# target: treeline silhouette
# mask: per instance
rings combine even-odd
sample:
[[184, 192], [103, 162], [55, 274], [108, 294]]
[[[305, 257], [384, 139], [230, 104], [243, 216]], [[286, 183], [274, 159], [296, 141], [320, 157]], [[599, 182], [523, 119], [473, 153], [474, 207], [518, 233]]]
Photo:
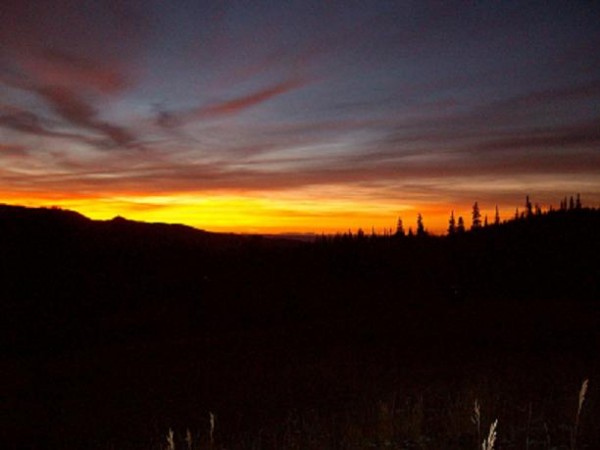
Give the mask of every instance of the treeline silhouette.
[[0, 206], [0, 293], [2, 300], [2, 341], [9, 352], [85, 344], [89, 342], [177, 332], [190, 329], [234, 329], [282, 327], [308, 322], [322, 323], [339, 322], [348, 316], [382, 318], [401, 313], [410, 304], [433, 309], [455, 302], [482, 302], [491, 299], [538, 301], [542, 303], [556, 299], [591, 302], [600, 298], [600, 210], [582, 207], [578, 199], [555, 210], [526, 209], [513, 219], [485, 227], [477, 224], [477, 202], [473, 208], [473, 227], [465, 232], [454, 231], [445, 236], [433, 236], [417, 229], [414, 240], [400, 234], [366, 235], [361, 232], [318, 238], [312, 243], [247, 236], [210, 233], [179, 225], [137, 223], [120, 218], [107, 221], [93, 221], [71, 211]]
[[[413, 365], [428, 367], [518, 353], [575, 355], [592, 364], [600, 348], [598, 309], [600, 291], [600, 210], [582, 206], [580, 200], [567, 201], [555, 210], [527, 206], [510, 220], [476, 224], [478, 203], [473, 206], [473, 227], [459, 232], [459, 217], [448, 236], [428, 235], [422, 217], [412, 238], [399, 232], [377, 235], [356, 232], [318, 238], [313, 242], [211, 233], [179, 225], [137, 223], [120, 218], [95, 222], [71, 211], [0, 206], [0, 349], [10, 369], [24, 380], [22, 390], [7, 396], [14, 404], [23, 401], [20, 392], [35, 392], [28, 405], [12, 415], [2, 439], [11, 442], [24, 434], [45, 448], [63, 448], [66, 433], [72, 442], [103, 438], [109, 423], [112, 437], [126, 439], [164, 433], [165, 413], [174, 424], [193, 418], [198, 403], [212, 405], [241, 431], [260, 423], [260, 414], [238, 415], [259, 408], [276, 413], [283, 408], [315, 408], [326, 403], [342, 409], [372, 382], [369, 370], [396, 370]], [[56, 383], [47, 370], [33, 380], [29, 367], [54, 367], [55, 361], [64, 361], [60, 379], [69, 379], [79, 390]], [[93, 392], [104, 399], [92, 410], [73, 399]], [[350, 361], [360, 361], [358, 373], [340, 374]], [[59, 415], [53, 402], [71, 405]], [[333, 378], [315, 377], [315, 367]], [[89, 358], [102, 358], [101, 370]], [[106, 381], [102, 373], [119, 373]]]
[[[496, 205], [493, 221], [488, 220], [488, 216], [485, 214], [483, 220], [478, 202], [475, 202], [472, 207], [470, 231], [478, 230], [483, 227], [504, 225], [511, 220], [521, 220], [530, 219], [534, 216], [540, 216], [546, 214], [551, 214], [555, 212], [554, 206], [550, 205], [545, 211], [539, 203], [532, 205], [528, 194], [525, 199], [524, 209], [520, 211], [517, 207], [513, 216], [509, 219], [502, 220], [500, 214], [498, 206]], [[376, 234], [374, 227], [368, 236], [362, 228], [358, 228], [355, 235], [350, 228], [346, 233], [338, 233], [333, 236], [334, 239], [364, 239], [365, 237], [376, 238], [385, 238], [422, 237], [430, 234], [426, 229], [424, 223], [424, 219], [421, 213], [418, 213], [416, 223], [416, 229], [415, 233], [411, 227], [406, 231], [402, 217], [398, 218], [395, 232], [391, 229], [384, 229], [382, 234]], [[453, 209], [449, 215], [448, 227], [445, 234], [449, 236], [462, 233], [468, 230], [465, 224], [465, 219], [461, 216], [455, 217]], [[561, 201], [558, 211], [570, 211], [583, 209], [580, 194], [575, 195], [577, 196], [564, 197]], [[319, 238], [327, 240], [332, 238], [332, 236], [323, 235]]]

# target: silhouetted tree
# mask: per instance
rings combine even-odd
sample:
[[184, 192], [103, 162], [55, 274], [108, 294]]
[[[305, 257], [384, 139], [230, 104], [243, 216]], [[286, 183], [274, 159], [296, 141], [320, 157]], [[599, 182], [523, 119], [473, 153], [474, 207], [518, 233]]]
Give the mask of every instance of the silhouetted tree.
[[456, 228], [457, 233], [463, 233], [465, 232], [465, 228], [464, 221], [461, 215], [458, 217], [457, 226], [457, 230]]
[[484, 218], [484, 227], [488, 227], [488, 218], [487, 213]]
[[412, 228], [413, 227], [409, 227], [408, 233], [408, 237], [413, 237], [414, 235]]
[[580, 194], [578, 193], [576, 197], [575, 205], [575, 209], [579, 209], [578, 210], [582, 208], [581, 200], [580, 198]]
[[403, 222], [401, 218], [402, 217], [399, 217], [397, 223], [396, 231], [395, 236], [400, 237], [404, 237], [405, 235], [405, 231], [403, 227]]
[[476, 201], [473, 205], [472, 212], [472, 224], [471, 228], [472, 230], [477, 229], [481, 227], [481, 215], [478, 204]]
[[454, 211], [452, 211], [449, 220], [448, 231], [448, 235], [451, 235], [455, 233], [456, 231], [456, 222], [454, 216]]
[[495, 210], [494, 225], [500, 225], [500, 219], [498, 206], [496, 204]]
[[529, 218], [533, 215], [533, 208], [529, 198], [529, 195], [527, 195], [526, 198], [525, 207], [526, 213], [526, 217]]
[[575, 208], [575, 204], [573, 196], [570, 196], [569, 201], [569, 210], [573, 210]]
[[563, 211], [567, 210], [567, 199], [568, 198], [564, 197], [560, 204], [560, 210]]
[[423, 236], [426, 234], [423, 222], [422, 215], [419, 213], [417, 217], [417, 230], [416, 232], [417, 236]]

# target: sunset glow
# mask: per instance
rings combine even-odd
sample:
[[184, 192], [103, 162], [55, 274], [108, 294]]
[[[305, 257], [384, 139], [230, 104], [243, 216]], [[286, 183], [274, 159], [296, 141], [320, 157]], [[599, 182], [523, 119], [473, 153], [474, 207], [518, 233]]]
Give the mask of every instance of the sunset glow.
[[[421, 203], [417, 206], [409, 204], [403, 205], [387, 201], [367, 198], [363, 200], [322, 198], [305, 193], [289, 195], [263, 193], [252, 196], [187, 193], [161, 196], [143, 196], [115, 195], [104, 198], [62, 198], [55, 196], [51, 198], [35, 199], [24, 197], [9, 198], [8, 203], [33, 207], [57, 207], [77, 211], [92, 219], [108, 220], [120, 215], [132, 220], [149, 222], [180, 223], [212, 231], [242, 233], [306, 233], [325, 234], [355, 232], [360, 229], [368, 233], [385, 234], [395, 231], [398, 218], [402, 219], [406, 230], [415, 229], [418, 213], [423, 214], [426, 229], [433, 234], [443, 234], [446, 229], [450, 211], [454, 211], [455, 217], [463, 216], [466, 224], [470, 223], [471, 205], [464, 204], [457, 206]], [[495, 207], [482, 209], [482, 217], [487, 215], [491, 222], [495, 213]], [[514, 209], [506, 209], [503, 218], [507, 219], [514, 215]]]
[[0, 203], [69, 208], [95, 219], [109, 219], [119, 215], [134, 220], [183, 223], [211, 231], [332, 233], [359, 229], [381, 233], [394, 228], [400, 216], [408, 230], [421, 212], [429, 232], [444, 233], [451, 210], [470, 223], [470, 207], [476, 201], [491, 219], [497, 205], [503, 218], [510, 218], [528, 195], [542, 206], [557, 205], [564, 196], [580, 193], [585, 205], [600, 206], [600, 84], [598, 8], [591, 3], [532, 5], [509, 2], [478, 3], [378, 2], [359, 3], [295, 1], [278, 3], [184, 2], [180, 4], [151, 0], [144, 2], [83, 2], [77, 4], [9, 1], [4, 11], [10, 19], [0, 30]]

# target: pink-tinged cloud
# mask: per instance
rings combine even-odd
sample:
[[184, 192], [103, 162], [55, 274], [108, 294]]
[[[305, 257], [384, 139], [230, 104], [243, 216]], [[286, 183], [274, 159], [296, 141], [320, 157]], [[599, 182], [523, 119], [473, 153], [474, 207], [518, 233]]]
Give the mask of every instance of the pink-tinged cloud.
[[97, 119], [97, 111], [89, 104], [84, 101], [74, 92], [68, 89], [59, 87], [42, 87], [37, 89], [37, 93], [51, 106], [58, 115], [67, 120], [70, 124], [101, 133], [116, 145], [125, 146], [133, 142], [135, 137], [124, 128]]
[[195, 110], [184, 113], [181, 117], [182, 122], [198, 119], [203, 119], [236, 114], [265, 102], [273, 98], [299, 88], [307, 83], [305, 81], [297, 80], [292, 80], [283, 82], [248, 95], [199, 108]]
[[42, 136], [64, 138], [72, 138], [105, 148], [107, 146], [127, 146], [133, 143], [136, 139], [134, 135], [124, 127], [97, 119], [98, 111], [70, 86], [64, 85], [51, 85], [41, 84], [32, 77], [20, 78], [13, 73], [0, 73], [0, 82], [17, 89], [35, 94], [47, 104], [52, 111], [74, 128], [80, 131], [90, 131], [100, 134], [100, 140], [78, 134], [52, 130], [50, 125], [36, 114], [21, 108], [6, 106], [0, 107], [0, 127], [13, 129], [22, 132]]
[[[72, 138], [101, 148], [130, 145], [135, 140], [135, 136], [123, 126], [117, 125], [98, 119], [98, 109], [88, 100], [120, 92], [129, 84], [127, 78], [119, 69], [105, 67], [91, 58], [82, 58], [56, 50], [48, 50], [43, 52], [17, 56], [14, 60], [14, 64], [3, 67], [0, 60], [0, 82], [12, 88], [33, 94], [45, 102], [51, 110], [78, 132], [67, 132], [51, 129], [57, 125], [57, 120], [51, 122], [26, 109], [9, 106], [0, 110], [0, 126], [39, 136], [63, 138]], [[100, 136], [86, 136], [90, 131]]]
[[112, 94], [122, 90], [130, 84], [123, 67], [116, 67], [114, 62], [108, 64], [91, 58], [84, 58], [58, 50], [46, 50], [36, 56], [20, 57], [20, 63], [26, 73], [40, 84], [46, 85], [76, 87], [80, 89], [89, 89], [105, 94]]
[[6, 144], [0, 143], [0, 157], [8, 156], [9, 157], [15, 157], [19, 158], [27, 156], [27, 149], [25, 146], [13, 144]]
[[60, 133], [55, 133], [45, 127], [41, 118], [32, 112], [19, 108], [7, 105], [0, 105], [0, 127], [10, 129], [24, 133], [32, 134], [40, 136], [44, 136], [67, 137]]
[[0, 127], [20, 132], [26, 134], [43, 137], [72, 139], [87, 143], [93, 143], [88, 137], [78, 134], [52, 130], [52, 125], [46, 120], [33, 113], [33, 112], [10, 106], [0, 105]]

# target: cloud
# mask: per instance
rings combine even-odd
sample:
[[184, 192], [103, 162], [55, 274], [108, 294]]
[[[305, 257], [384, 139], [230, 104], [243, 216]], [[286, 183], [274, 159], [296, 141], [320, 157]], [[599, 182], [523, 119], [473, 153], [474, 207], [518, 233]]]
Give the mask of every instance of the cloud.
[[20, 78], [10, 72], [4, 71], [0, 76], [0, 82], [18, 89], [35, 94], [47, 104], [55, 114], [77, 130], [97, 132], [102, 138], [84, 136], [74, 133], [67, 133], [50, 129], [55, 123], [43, 120], [36, 114], [21, 108], [6, 106], [0, 109], [0, 126], [23, 132], [41, 136], [78, 139], [101, 148], [112, 147], [124, 147], [131, 146], [136, 140], [136, 136], [126, 128], [98, 119], [98, 111], [79, 94], [70, 87], [58, 85], [49, 85], [41, 84], [26, 78]]
[[9, 157], [24, 157], [28, 155], [27, 149], [25, 146], [13, 144], [6, 144], [0, 143], [0, 157], [8, 156]]
[[52, 123], [40, 117], [36, 114], [23, 109], [9, 106], [0, 106], [0, 127], [17, 131], [23, 133], [44, 137], [71, 139], [78, 140], [90, 144], [96, 143], [92, 139], [78, 134], [51, 130]]
[[4, 18], [0, 32], [0, 40], [4, 45], [1, 53], [26, 54], [36, 53], [43, 49], [73, 49], [98, 60], [112, 60], [111, 56], [120, 58], [131, 52], [132, 48], [141, 45], [140, 41], [148, 24], [147, 11], [148, 1], [129, 0], [125, 1], [106, 0], [101, 2], [84, 3], [70, 0], [4, 0], [2, 5]]
[[224, 116], [237, 114], [267, 101], [278, 96], [299, 88], [307, 82], [295, 79], [281, 82], [247, 95], [242, 96], [221, 102], [215, 103], [179, 113], [165, 110], [158, 110], [157, 125], [170, 127], [196, 120], [209, 119]]
[[244, 96], [220, 103], [208, 106], [195, 112], [195, 117], [213, 116], [234, 114], [259, 104], [297, 88], [303, 84], [297, 80], [286, 81], [246, 96]]
[[[122, 8], [112, 2], [82, 7], [60, 0], [50, 3], [25, 1], [19, 2], [11, 1], [7, 4], [8, 16], [15, 18], [4, 24], [0, 36], [4, 46], [0, 51], [0, 83], [18, 91], [10, 94], [15, 111], [7, 113], [1, 110], [0, 126], [38, 136], [71, 139], [86, 143], [102, 149], [118, 147], [131, 147], [137, 140], [133, 132], [125, 127], [100, 118], [99, 104], [105, 104], [133, 85], [132, 64], [129, 57], [139, 41], [138, 18], [127, 12], [132, 8]], [[27, 99], [27, 94], [32, 94], [45, 103], [56, 116], [42, 119], [40, 108]], [[71, 129], [65, 132], [65, 124]]]
[[[136, 193], [240, 191], [319, 190], [327, 185], [347, 186], [348, 191], [359, 185], [368, 185], [375, 195], [441, 197], [459, 180], [520, 178], [573, 175], [588, 180], [599, 162], [600, 125], [593, 103], [600, 101], [600, 83], [595, 64], [587, 74], [570, 64], [558, 67], [552, 52], [539, 47], [540, 59], [531, 58], [537, 47], [518, 33], [536, 14], [516, 15], [506, 31], [507, 10], [482, 7], [463, 15], [448, 14], [454, 7], [417, 3], [405, 7], [364, 4], [348, 6], [344, 2], [308, 3], [253, 9], [218, 6], [216, 14], [200, 4], [182, 10], [162, 1], [94, 2], [83, 6], [64, 0], [50, 2], [10, 1], [7, 17], [14, 17], [0, 32], [0, 102], [0, 125], [20, 148], [3, 143], [2, 154], [29, 154], [23, 162], [4, 159], [28, 175], [5, 183], [19, 189], [34, 186], [40, 190], [103, 193]], [[145, 152], [90, 152], [90, 147], [129, 149], [143, 148]], [[567, 53], [570, 37], [558, 32], [554, 40], [564, 40], [560, 52]], [[536, 28], [532, 35], [538, 43], [546, 35]], [[511, 39], [518, 44], [502, 53]], [[557, 29], [551, 20], [548, 33]], [[27, 135], [52, 139], [30, 139]]]
[[472, 106], [457, 104], [455, 108], [437, 111], [433, 110], [418, 117], [398, 118], [396, 123], [384, 124], [382, 138], [372, 143], [363, 154], [356, 155], [356, 163], [375, 161], [399, 162], [414, 157], [420, 160], [423, 165], [432, 164], [437, 160], [453, 164], [455, 159], [464, 159], [466, 165], [487, 167], [487, 160], [492, 161], [502, 170], [509, 171], [507, 165], [499, 162], [504, 157], [508, 165], [511, 158], [521, 157], [522, 161], [530, 161], [525, 165], [532, 173], [549, 169], [554, 163], [554, 170], [560, 170], [558, 164], [564, 164], [566, 159], [573, 160], [567, 164], [573, 170], [588, 171], [590, 166], [586, 164], [585, 155], [592, 157], [600, 141], [600, 116], [591, 114], [589, 107], [595, 101], [600, 99], [600, 80], [593, 80], [586, 83], [547, 89], [534, 90], [505, 99]]
[[48, 104], [57, 114], [66, 120], [72, 125], [94, 131], [98, 132], [106, 137], [114, 146], [125, 147], [131, 144], [135, 141], [135, 136], [123, 127], [118, 126], [97, 119], [97, 112], [94, 107], [87, 103], [74, 92], [67, 88], [55, 86], [37, 87], [35, 90]]
[[589, 123], [543, 129], [539, 130], [534, 129], [523, 132], [517, 132], [510, 136], [504, 138], [488, 140], [471, 146], [472, 150], [487, 151], [503, 150], [514, 151], [529, 150], [527, 151], [547, 149], [551, 151], [556, 148], [569, 149], [596, 148], [600, 143], [600, 119]]
[[573, 115], [578, 113], [574, 106], [585, 107], [586, 102], [600, 101], [600, 79], [595, 79], [584, 83], [580, 83], [568, 86], [558, 86], [550, 88], [531, 91], [505, 99], [491, 102], [473, 108], [462, 116], [456, 118], [478, 123], [487, 122], [491, 124], [500, 123], [518, 123], [529, 116], [546, 117], [551, 114], [561, 114], [567, 120], [571, 120]]
[[96, 91], [105, 94], [111, 94], [119, 92], [126, 88], [130, 83], [123, 67], [116, 67], [114, 61], [109, 62], [96, 60], [90, 57], [83, 57], [60, 50], [52, 49], [45, 49], [35, 56], [19, 57], [20, 64], [29, 75], [37, 80], [39, 84], [54, 86], [67, 86]]
[[0, 107], [0, 127], [11, 129], [21, 132], [42, 136], [50, 136], [63, 137], [63, 133], [55, 133], [45, 128], [40, 117], [31, 112], [20, 109], [21, 108], [3, 106], [5, 107]]

